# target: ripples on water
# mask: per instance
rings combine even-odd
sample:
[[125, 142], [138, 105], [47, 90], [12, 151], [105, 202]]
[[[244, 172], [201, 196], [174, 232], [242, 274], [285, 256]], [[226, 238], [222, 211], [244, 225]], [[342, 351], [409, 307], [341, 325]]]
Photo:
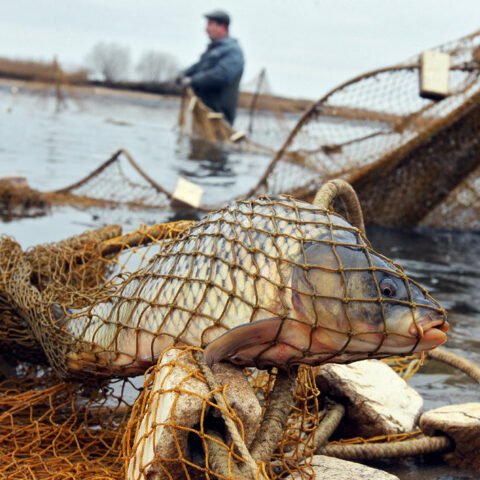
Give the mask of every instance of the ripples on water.
[[[10, 86], [0, 86], [0, 175], [16, 173], [26, 176], [31, 186], [40, 190], [50, 190], [66, 186], [90, 172], [119, 148], [127, 148], [152, 178], [171, 190], [179, 174], [203, 186], [206, 190], [205, 203], [226, 199], [245, 191], [254, 184], [270, 159], [264, 156], [229, 152], [221, 148], [212, 148], [197, 142], [179, 141], [175, 125], [178, 112], [178, 100], [143, 96], [105, 95], [80, 95], [78, 103], [70, 101], [66, 110], [56, 114], [54, 100], [44, 92], [11, 94]], [[450, 330], [448, 345], [450, 349], [480, 363], [480, 236], [476, 234], [428, 231], [396, 231], [370, 227], [368, 234], [374, 248], [403, 265], [411, 276], [427, 287], [449, 311]], [[53, 211], [49, 216], [0, 224], [1, 232], [13, 236], [26, 248], [37, 243], [58, 240], [107, 223], [121, 222], [126, 230], [135, 228], [142, 222], [149, 224], [174, 218], [172, 212], [149, 212], [141, 215], [132, 211], [80, 211], [67, 207]], [[447, 404], [478, 401], [480, 389], [459, 372], [431, 361], [410, 382], [425, 398], [425, 410]], [[479, 478], [479, 475], [447, 468], [437, 461], [429, 459], [422, 462], [409, 460], [382, 462], [376, 465], [400, 476], [402, 480], [424, 479], [431, 480], [455, 480]], [[240, 123], [245, 123], [245, 117], [240, 114]]]

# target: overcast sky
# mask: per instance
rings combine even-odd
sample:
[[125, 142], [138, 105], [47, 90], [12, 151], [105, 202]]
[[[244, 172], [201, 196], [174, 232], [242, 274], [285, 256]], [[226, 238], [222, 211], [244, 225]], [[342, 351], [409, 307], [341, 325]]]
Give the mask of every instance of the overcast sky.
[[252, 79], [265, 66], [274, 93], [316, 99], [338, 84], [360, 73], [401, 61], [425, 49], [468, 34], [480, 28], [480, 0], [213, 0], [0, 0], [0, 56], [50, 60], [56, 54], [61, 63], [81, 65], [92, 46], [101, 41], [118, 43], [129, 47], [134, 65], [143, 52], [153, 49], [173, 54], [184, 68], [195, 61], [207, 45], [203, 14], [215, 8], [225, 9], [232, 15], [231, 35], [238, 38], [244, 50], [247, 62], [244, 80]]

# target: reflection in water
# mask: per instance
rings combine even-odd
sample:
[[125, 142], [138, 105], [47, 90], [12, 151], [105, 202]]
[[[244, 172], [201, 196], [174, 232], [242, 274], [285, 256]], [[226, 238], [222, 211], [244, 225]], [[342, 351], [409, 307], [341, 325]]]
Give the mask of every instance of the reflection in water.
[[228, 154], [224, 146], [220, 144], [216, 144], [203, 139], [197, 138], [189, 138], [190, 149], [188, 158], [192, 160], [208, 160], [212, 162], [217, 162], [221, 164], [225, 164], [228, 160]]
[[[188, 210], [188, 205], [182, 204], [183, 208], [177, 211], [173, 214], [167, 217], [166, 221], [171, 222], [179, 221], [184, 220], [192, 220], [196, 221], [200, 220], [200, 215], [197, 210], [192, 209]], [[174, 203], [172, 207], [174, 207]]]
[[203, 139], [195, 138], [190, 138], [188, 141], [188, 148], [187, 159], [196, 162], [191, 171], [184, 168], [179, 170], [180, 174], [185, 176], [198, 178], [211, 177], [233, 177], [235, 174], [231, 167], [229, 160], [229, 152], [226, 146], [210, 142]]

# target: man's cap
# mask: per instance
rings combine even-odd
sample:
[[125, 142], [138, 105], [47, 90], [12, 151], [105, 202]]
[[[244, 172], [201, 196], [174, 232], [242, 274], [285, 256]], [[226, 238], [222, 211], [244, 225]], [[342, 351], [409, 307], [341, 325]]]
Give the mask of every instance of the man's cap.
[[225, 11], [221, 10], [215, 10], [213, 11], [208, 13], [204, 15], [207, 19], [212, 20], [218, 23], [224, 24], [229, 27], [230, 21], [230, 17]]

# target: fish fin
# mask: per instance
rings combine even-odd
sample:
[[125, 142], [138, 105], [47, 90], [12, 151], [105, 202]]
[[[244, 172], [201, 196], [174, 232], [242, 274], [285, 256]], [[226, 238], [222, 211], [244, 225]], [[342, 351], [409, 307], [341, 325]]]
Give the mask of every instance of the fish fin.
[[214, 364], [231, 357], [242, 348], [242, 350], [255, 345], [273, 343], [279, 334], [282, 325], [283, 319], [276, 317], [244, 324], [234, 328], [228, 331], [208, 344], [204, 352], [204, 357], [206, 362], [210, 367]]

